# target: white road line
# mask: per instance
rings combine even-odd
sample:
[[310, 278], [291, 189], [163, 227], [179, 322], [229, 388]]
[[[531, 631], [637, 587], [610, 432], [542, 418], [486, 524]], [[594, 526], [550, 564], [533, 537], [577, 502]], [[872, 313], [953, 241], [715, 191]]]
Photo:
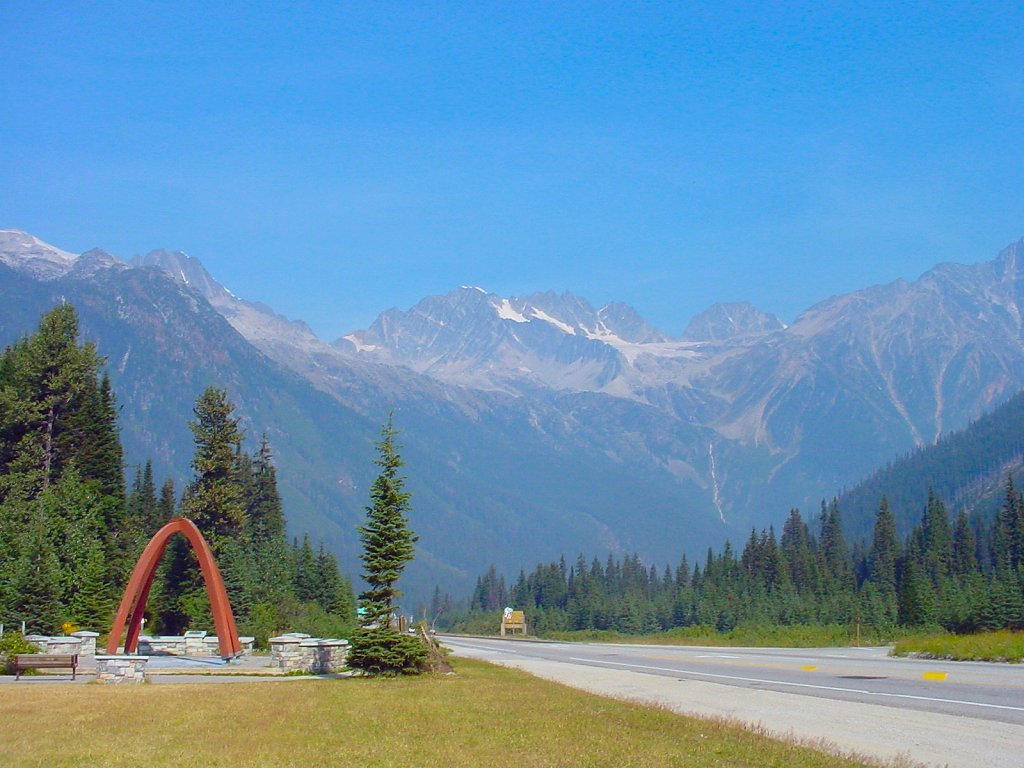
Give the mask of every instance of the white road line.
[[1024, 707], [1019, 707], [978, 702], [884, 692], [879, 692], [841, 687], [819, 685], [727, 675], [669, 668], [604, 661], [574, 657], [570, 657], [569, 660], [593, 664], [600, 664], [681, 674], [733, 680], [812, 689], [856, 693], [865, 695], [964, 705], [980, 707], [1024, 712]]
[[742, 658], [742, 656], [735, 655], [721, 654], [710, 654], [706, 655], [698, 655], [693, 658], [701, 659], [718, 658], [737, 659]]

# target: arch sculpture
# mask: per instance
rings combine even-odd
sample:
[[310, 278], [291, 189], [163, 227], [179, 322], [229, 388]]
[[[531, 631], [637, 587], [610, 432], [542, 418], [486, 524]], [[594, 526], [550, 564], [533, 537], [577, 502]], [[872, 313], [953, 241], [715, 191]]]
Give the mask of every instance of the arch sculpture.
[[181, 533], [188, 539], [197, 557], [207, 592], [218, 638], [220, 655], [225, 659], [237, 657], [242, 652], [237, 631], [224, 583], [208, 544], [194, 523], [182, 517], [174, 517], [154, 535], [140, 556], [132, 573], [112, 626], [107, 647], [107, 654], [115, 654], [127, 621], [128, 630], [124, 645], [124, 653], [132, 653], [136, 650], [146, 604], [159, 563], [169, 540], [175, 533]]

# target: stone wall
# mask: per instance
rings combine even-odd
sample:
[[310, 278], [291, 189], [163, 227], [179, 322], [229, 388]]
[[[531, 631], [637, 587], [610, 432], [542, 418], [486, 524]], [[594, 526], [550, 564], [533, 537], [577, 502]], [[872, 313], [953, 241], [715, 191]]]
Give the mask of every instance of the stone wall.
[[290, 633], [269, 640], [271, 647], [271, 666], [286, 672], [306, 672], [316, 674], [325, 674], [342, 671], [346, 667], [349, 641], [342, 639], [330, 639], [312, 638], [308, 635], [300, 633]]
[[[36, 646], [40, 653], [51, 654], [72, 654], [82, 656], [83, 652], [82, 648], [83, 642], [81, 638], [68, 636], [57, 636], [53, 637], [37, 635], [29, 635], [24, 638], [29, 642]], [[95, 643], [92, 648], [95, 649]]]
[[[219, 645], [219, 640], [217, 636], [207, 636], [207, 631], [190, 631], [181, 636], [140, 636], [138, 644], [139, 653], [147, 653], [151, 655], [169, 655], [191, 657], [216, 657], [220, 656]], [[243, 657], [253, 652], [254, 637], [239, 637]]]
[[[191, 631], [182, 636], [140, 636], [138, 643], [138, 653], [145, 655], [168, 655], [192, 657], [220, 657], [219, 641], [217, 636], [207, 636], [207, 631]], [[70, 637], [59, 637], [36, 635], [28, 635], [25, 639], [36, 645], [41, 653], [62, 654], [77, 654], [83, 658], [96, 656], [96, 644], [99, 633], [87, 631], [74, 632]], [[249, 655], [253, 652], [254, 637], [239, 637], [243, 656]]]
[[146, 677], [145, 671], [149, 656], [123, 655], [95, 655], [97, 679], [100, 683], [113, 684], [137, 684], [145, 682]]

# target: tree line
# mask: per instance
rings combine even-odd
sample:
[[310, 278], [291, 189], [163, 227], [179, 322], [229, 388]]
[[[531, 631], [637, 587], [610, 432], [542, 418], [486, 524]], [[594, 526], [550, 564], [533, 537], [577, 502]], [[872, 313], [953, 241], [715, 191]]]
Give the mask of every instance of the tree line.
[[[195, 446], [192, 480], [178, 493], [170, 478], [158, 490], [149, 460], [135, 472], [132, 484], [126, 484], [115, 395], [94, 344], [80, 343], [77, 313], [66, 303], [44, 315], [37, 330], [6, 348], [0, 358], [0, 622], [12, 627], [24, 622], [28, 631], [53, 633], [70, 624], [102, 630], [108, 626], [132, 567], [151, 536], [176, 513], [195, 521], [209, 542], [223, 576], [239, 628], [261, 640], [286, 627], [324, 636], [337, 635], [355, 624], [355, 603], [351, 583], [340, 571], [335, 556], [308, 540], [288, 542], [270, 445], [265, 436], [251, 455], [243, 450], [244, 432], [225, 391], [211, 386], [196, 399], [191, 427]], [[184, 538], [174, 537], [162, 562], [148, 602], [147, 631], [176, 634], [190, 627], [210, 627], [209, 606], [195, 557]]]
[[[478, 623], [482, 612], [493, 612], [507, 605], [525, 609], [533, 631], [606, 630], [638, 634], [699, 625], [727, 632], [739, 626], [861, 624], [885, 631], [899, 626], [934, 627], [960, 632], [1005, 628], [1024, 629], [1024, 497], [1008, 478], [1003, 504], [989, 526], [968, 518], [963, 510], [952, 521], [943, 500], [929, 492], [919, 521], [905, 539], [898, 539], [895, 516], [885, 497], [879, 502], [871, 541], [849, 546], [844, 536], [838, 501], [822, 505], [814, 532], [796, 509], [791, 511], [778, 537], [773, 527], [752, 533], [738, 555], [728, 541], [718, 553], [709, 549], [703, 563], [690, 564], [685, 555], [675, 568], [646, 566], [637, 555], [589, 561], [581, 554], [571, 566], [564, 560], [539, 564], [529, 575], [522, 571], [510, 586], [492, 565], [477, 581], [467, 613], [457, 614], [445, 622], [456, 627]], [[435, 590], [432, 612], [443, 616], [451, 607], [451, 599]]]

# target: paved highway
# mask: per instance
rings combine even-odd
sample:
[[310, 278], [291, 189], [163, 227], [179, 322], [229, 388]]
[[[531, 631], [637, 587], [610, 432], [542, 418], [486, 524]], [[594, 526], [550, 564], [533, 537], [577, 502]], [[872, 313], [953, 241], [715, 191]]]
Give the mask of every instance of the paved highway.
[[890, 658], [886, 648], [771, 649], [531, 642], [445, 636], [442, 641], [456, 653], [515, 666], [592, 691], [666, 704], [679, 711], [732, 717], [761, 724], [772, 731], [807, 738], [825, 738], [844, 748], [885, 757], [901, 754], [934, 764], [1024, 767], [1024, 665], [953, 662]]

